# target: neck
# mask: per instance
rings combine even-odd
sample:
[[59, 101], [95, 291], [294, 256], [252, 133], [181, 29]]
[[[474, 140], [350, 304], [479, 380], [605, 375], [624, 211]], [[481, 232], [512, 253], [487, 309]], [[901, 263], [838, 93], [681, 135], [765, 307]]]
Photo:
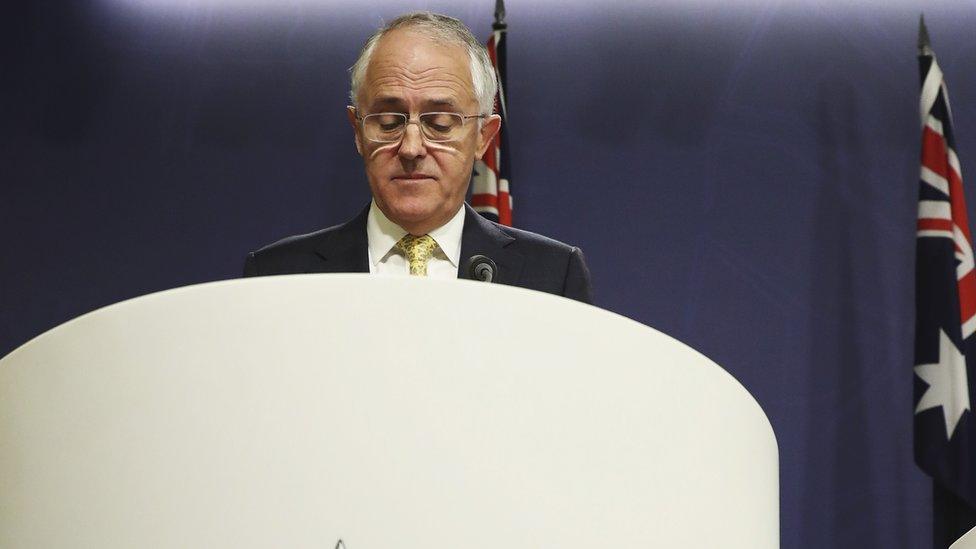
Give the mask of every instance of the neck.
[[446, 224], [455, 216], [463, 204], [456, 210], [445, 216], [432, 219], [426, 219], [413, 222], [395, 219], [386, 215], [389, 219], [411, 234], [417, 236], [428, 234], [438, 228]]

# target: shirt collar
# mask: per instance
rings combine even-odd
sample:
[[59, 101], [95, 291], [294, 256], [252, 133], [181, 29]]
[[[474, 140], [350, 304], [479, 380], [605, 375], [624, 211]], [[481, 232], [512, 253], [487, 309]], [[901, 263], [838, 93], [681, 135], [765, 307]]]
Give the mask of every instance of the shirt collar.
[[[369, 257], [371, 262], [374, 267], [384, 260], [393, 250], [397, 242], [408, 232], [392, 221], [380, 210], [375, 201], [371, 201], [366, 223]], [[458, 267], [460, 258], [462, 235], [466, 208], [462, 204], [457, 213], [445, 224], [433, 230], [428, 233], [435, 241], [442, 252], [454, 267]]]

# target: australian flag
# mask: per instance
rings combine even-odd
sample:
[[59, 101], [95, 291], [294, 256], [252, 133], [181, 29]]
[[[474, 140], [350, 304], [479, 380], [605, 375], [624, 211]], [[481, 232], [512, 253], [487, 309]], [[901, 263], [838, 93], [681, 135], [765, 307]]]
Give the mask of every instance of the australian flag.
[[505, 93], [506, 83], [506, 43], [507, 25], [505, 21], [505, 9], [503, 0], [496, 0], [495, 17], [492, 34], [487, 43], [487, 48], [498, 79], [498, 92], [495, 99], [495, 110], [502, 118], [501, 130], [496, 134], [483, 159], [475, 161], [472, 189], [471, 206], [483, 216], [506, 226], [513, 226], [512, 213], [513, 202], [510, 190], [511, 171], [509, 159], [507, 133], [509, 120]]
[[[973, 416], [972, 398], [976, 372], [976, 274], [971, 234], [963, 191], [962, 173], [954, 142], [949, 99], [943, 75], [930, 44], [923, 20], [920, 28], [919, 45], [920, 72], [922, 81], [920, 107], [922, 142], [917, 230], [916, 295], [914, 446], [916, 463], [932, 477], [936, 485], [936, 529], [943, 521], [939, 515], [939, 492], [944, 492], [956, 504], [976, 509], [976, 420]], [[956, 526], [954, 533], [943, 538], [948, 543], [966, 531], [957, 530], [968, 525]]]

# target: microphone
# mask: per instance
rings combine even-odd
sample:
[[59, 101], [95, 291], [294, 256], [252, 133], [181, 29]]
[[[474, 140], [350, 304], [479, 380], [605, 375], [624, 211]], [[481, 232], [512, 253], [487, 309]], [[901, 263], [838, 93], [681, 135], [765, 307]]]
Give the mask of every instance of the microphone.
[[474, 255], [468, 259], [466, 270], [470, 279], [491, 283], [498, 273], [498, 268], [495, 262], [487, 256], [481, 255]]

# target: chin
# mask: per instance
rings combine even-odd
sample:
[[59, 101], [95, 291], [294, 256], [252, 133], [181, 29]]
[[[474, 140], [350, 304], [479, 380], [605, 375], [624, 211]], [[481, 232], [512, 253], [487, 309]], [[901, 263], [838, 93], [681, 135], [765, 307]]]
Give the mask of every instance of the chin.
[[437, 221], [447, 213], [449, 198], [444, 196], [439, 186], [422, 181], [426, 183], [401, 185], [391, 181], [379, 187], [379, 193], [374, 193], [378, 198], [377, 202], [390, 220], [405, 228], [421, 225], [431, 221]]
[[410, 203], [413, 201], [405, 201], [401, 200], [388, 203], [389, 217], [394, 221], [401, 225], [408, 223], [412, 224], [422, 222], [431, 218], [437, 215], [437, 209], [427, 204], [422, 204]]

